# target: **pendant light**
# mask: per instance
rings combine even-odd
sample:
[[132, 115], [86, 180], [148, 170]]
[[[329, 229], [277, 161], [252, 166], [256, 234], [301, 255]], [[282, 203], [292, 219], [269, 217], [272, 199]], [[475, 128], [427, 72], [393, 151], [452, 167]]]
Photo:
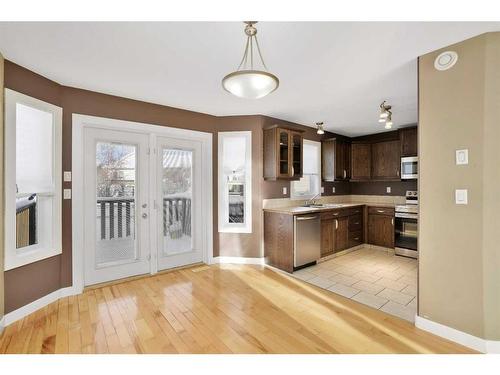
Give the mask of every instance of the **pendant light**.
[[[269, 72], [263, 60], [257, 38], [257, 30], [254, 26], [258, 21], [245, 21], [246, 26], [244, 30], [247, 37], [245, 49], [243, 57], [237, 70], [225, 76], [222, 81], [222, 85], [224, 89], [237, 97], [251, 99], [259, 99], [271, 93], [277, 89], [279, 85], [279, 80], [276, 76]], [[262, 67], [266, 70], [259, 70], [254, 68], [254, 57], [259, 56]], [[254, 45], [255, 45], [257, 53], [254, 53]]]
[[323, 122], [318, 122], [316, 123], [317, 129], [317, 134], [322, 135], [324, 134], [324, 131]]

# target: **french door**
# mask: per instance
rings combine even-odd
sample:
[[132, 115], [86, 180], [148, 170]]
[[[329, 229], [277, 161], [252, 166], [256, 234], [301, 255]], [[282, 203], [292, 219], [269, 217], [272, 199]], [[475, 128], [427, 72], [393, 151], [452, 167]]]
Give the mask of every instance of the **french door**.
[[202, 192], [201, 185], [201, 143], [196, 141], [174, 139], [162, 137], [158, 137], [156, 142], [157, 166], [157, 200], [161, 208], [157, 210], [158, 270], [162, 270], [183, 265], [201, 262], [203, 258], [201, 230], [201, 196]]
[[83, 241], [84, 275], [84, 284], [89, 285], [162, 270], [203, 261], [202, 198], [202, 145], [200, 141], [156, 136], [146, 132], [121, 131], [90, 127], [84, 129], [84, 203], [84, 237]]
[[85, 186], [84, 211], [84, 258], [85, 284], [89, 285], [150, 272], [150, 256], [149, 231], [148, 158], [149, 139], [148, 135], [135, 133], [91, 128], [85, 129], [84, 154], [84, 182]]

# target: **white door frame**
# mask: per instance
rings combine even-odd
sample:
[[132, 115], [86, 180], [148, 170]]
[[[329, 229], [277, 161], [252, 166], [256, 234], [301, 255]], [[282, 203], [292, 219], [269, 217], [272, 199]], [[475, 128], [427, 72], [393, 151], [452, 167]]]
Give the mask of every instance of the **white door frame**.
[[[203, 132], [161, 126], [143, 123], [76, 114], [72, 114], [72, 121], [72, 265], [72, 272], [73, 286], [77, 293], [82, 291], [85, 285], [83, 253], [84, 245], [84, 222], [83, 218], [84, 206], [84, 179], [83, 172], [84, 132], [84, 128], [94, 128], [149, 133], [150, 154], [150, 181], [149, 185], [150, 195], [149, 207], [153, 208], [156, 191], [156, 158], [154, 154], [157, 136], [166, 137], [182, 140], [200, 141], [202, 148], [202, 181], [203, 189], [201, 209], [202, 223], [202, 235], [203, 261], [207, 264], [213, 263], [213, 202], [212, 187], [213, 183], [212, 174], [212, 134]], [[150, 215], [151, 249], [157, 249], [156, 232], [157, 228], [156, 215]], [[157, 273], [157, 266], [156, 261], [152, 261], [151, 274]]]

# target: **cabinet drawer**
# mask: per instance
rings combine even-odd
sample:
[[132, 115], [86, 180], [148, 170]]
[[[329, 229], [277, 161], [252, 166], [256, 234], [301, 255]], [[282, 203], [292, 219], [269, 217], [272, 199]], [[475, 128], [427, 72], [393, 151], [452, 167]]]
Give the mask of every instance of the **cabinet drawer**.
[[336, 209], [338, 210], [334, 210], [323, 212], [321, 214], [321, 219], [330, 219], [335, 218], [344, 217], [349, 215], [349, 210], [343, 209]]
[[395, 209], [391, 207], [373, 207], [373, 206], [368, 208], [368, 213], [370, 214], [385, 215], [390, 216], [394, 216], [395, 212]]
[[353, 215], [349, 216], [349, 230], [350, 232], [361, 231], [363, 226], [362, 215], [360, 214], [356, 215]]
[[359, 207], [354, 207], [349, 209], [349, 215], [356, 215], [360, 214], [360, 216], [363, 212], [363, 207], [361, 206], [357, 206]]
[[363, 243], [363, 235], [361, 230], [359, 231], [349, 232], [348, 239], [349, 247], [352, 247], [357, 246]]

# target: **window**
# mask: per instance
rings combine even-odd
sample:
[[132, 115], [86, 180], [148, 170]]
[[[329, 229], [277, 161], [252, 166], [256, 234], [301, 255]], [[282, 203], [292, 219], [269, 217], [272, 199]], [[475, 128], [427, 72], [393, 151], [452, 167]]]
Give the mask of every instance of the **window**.
[[303, 145], [303, 176], [300, 180], [291, 182], [291, 199], [308, 199], [312, 198], [318, 194], [320, 194], [321, 188], [321, 177], [320, 173], [321, 167], [321, 144], [322, 143], [308, 140], [304, 140]]
[[218, 139], [218, 170], [219, 182], [218, 186], [219, 208], [219, 232], [248, 233], [252, 233], [251, 192], [252, 173], [251, 170], [251, 131], [242, 131], [240, 132], [219, 132]]
[[5, 116], [6, 120], [5, 139], [5, 179], [6, 183], [5, 194], [5, 269], [8, 270], [61, 253], [61, 143], [62, 109], [53, 105], [10, 90], [5, 89]]

